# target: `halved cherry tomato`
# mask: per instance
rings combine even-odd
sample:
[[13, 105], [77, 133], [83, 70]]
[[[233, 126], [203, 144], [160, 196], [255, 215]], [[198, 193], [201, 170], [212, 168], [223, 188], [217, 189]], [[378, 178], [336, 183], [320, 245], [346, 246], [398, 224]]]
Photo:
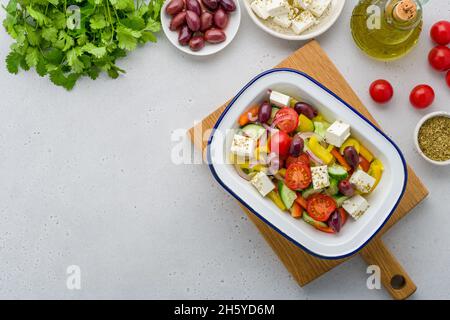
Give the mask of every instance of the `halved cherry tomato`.
[[250, 121], [250, 115], [252, 118], [256, 118], [258, 115], [259, 110], [259, 106], [258, 105], [254, 105], [256, 106], [253, 106], [240, 115], [238, 122], [240, 126], [243, 126], [249, 123]]
[[310, 165], [310, 161], [309, 157], [306, 153], [302, 153], [301, 155], [297, 157], [289, 156], [286, 160], [285, 164], [287, 169], [291, 164], [296, 163], [303, 163], [309, 166]]
[[291, 142], [291, 138], [286, 132], [282, 131], [278, 131], [276, 132], [270, 136], [268, 143], [270, 152], [274, 152], [282, 157], [286, 157], [288, 155]]
[[309, 165], [302, 163], [295, 163], [290, 165], [286, 171], [285, 182], [287, 187], [293, 190], [305, 189], [310, 185], [312, 180], [311, 173]]
[[321, 194], [315, 194], [309, 198], [308, 203], [308, 207], [307, 211], [310, 216], [315, 220], [324, 222], [328, 220], [329, 216], [333, 213], [336, 208], [336, 204], [335, 200], [331, 197], [327, 195]]
[[288, 107], [284, 107], [278, 111], [275, 116], [274, 122], [279, 129], [287, 133], [291, 133], [292, 132], [297, 128], [298, 124], [298, 116], [297, 112], [293, 109]]
[[370, 164], [369, 161], [360, 154], [359, 156], [359, 160], [360, 160], [359, 164], [363, 170], [363, 171], [368, 172], [369, 168], [370, 168]]

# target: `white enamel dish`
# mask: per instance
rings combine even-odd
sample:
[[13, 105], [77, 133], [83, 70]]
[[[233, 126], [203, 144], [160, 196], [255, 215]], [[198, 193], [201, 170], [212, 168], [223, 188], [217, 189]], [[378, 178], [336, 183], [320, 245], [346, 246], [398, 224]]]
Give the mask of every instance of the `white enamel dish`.
[[[207, 149], [208, 165], [215, 179], [232, 195], [246, 207], [286, 238], [313, 255], [328, 259], [337, 259], [352, 255], [363, 247], [384, 225], [396, 208], [404, 192], [407, 180], [406, 164], [401, 152], [394, 142], [373, 125], [359, 113], [332, 92], [306, 74], [290, 69], [273, 69], [262, 73], [249, 82], [231, 101], [217, 122], [209, 139]], [[283, 212], [267, 198], [263, 198], [251, 184], [239, 176], [234, 167], [228, 160], [233, 131], [228, 129], [236, 129], [238, 116], [252, 104], [259, 103], [267, 97], [267, 89], [280, 91], [302, 101], [308, 102], [315, 106], [329, 121], [340, 120], [350, 124], [352, 135], [360, 141], [378, 158], [383, 162], [384, 168], [383, 175], [377, 187], [372, 193], [365, 197], [371, 206], [357, 222], [350, 218], [340, 233], [331, 235], [318, 231], [303, 221], [292, 218], [287, 212]]]
[[253, 21], [258, 27], [271, 35], [282, 39], [289, 40], [293, 40], [302, 41], [311, 39], [316, 37], [327, 31], [337, 20], [341, 14], [343, 10], [345, 4], [345, 0], [332, 0], [329, 7], [322, 17], [319, 18], [319, 22], [315, 25], [310, 28], [299, 35], [295, 34], [294, 32], [289, 30], [282, 32], [276, 30], [270, 27], [268, 22], [261, 19], [255, 14], [251, 8], [251, 4], [253, 0], [244, 0], [244, 5], [247, 12]]

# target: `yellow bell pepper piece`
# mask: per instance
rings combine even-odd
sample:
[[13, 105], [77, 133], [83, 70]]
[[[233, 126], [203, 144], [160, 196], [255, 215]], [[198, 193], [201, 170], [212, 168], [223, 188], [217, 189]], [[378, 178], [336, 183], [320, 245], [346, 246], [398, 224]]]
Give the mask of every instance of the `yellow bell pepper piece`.
[[312, 136], [309, 140], [308, 142], [308, 146], [310, 150], [326, 164], [328, 165], [331, 164], [334, 159], [333, 155], [329, 152], [328, 153], [327, 149], [320, 145], [316, 137]]
[[256, 160], [261, 160], [265, 158], [269, 152], [268, 147], [267, 145], [262, 146], [262, 145], [256, 148], [254, 152], [254, 156]]
[[368, 174], [375, 178], [376, 180], [374, 185], [371, 190], [371, 192], [375, 189], [379, 182], [382, 176], [382, 173], [384, 169], [382, 162], [378, 159], [375, 159], [371, 164], [369, 169]]
[[294, 108], [295, 104], [299, 101], [297, 100], [296, 99], [291, 97], [290, 102], [290, 107], [293, 108]]
[[300, 114], [299, 117], [299, 125], [298, 123], [297, 131], [302, 132], [310, 132], [314, 131], [314, 125], [312, 121], [309, 118], [302, 114]]
[[248, 170], [261, 172], [262, 171], [266, 171], [267, 168], [263, 165], [261, 164], [257, 164], [250, 168], [251, 164], [249, 162], [245, 162], [247, 163], [239, 164], [239, 167], [242, 169], [248, 169]]
[[359, 153], [366, 159], [370, 162], [369, 163], [373, 161], [374, 159], [374, 157], [372, 153], [361, 144], [360, 145], [360, 149]]
[[319, 113], [317, 116], [312, 119], [312, 121], [321, 122], [325, 121], [325, 120], [322, 114]]
[[278, 172], [277, 172], [280, 176], [284, 178], [286, 173], [286, 169], [284, 168], [280, 168], [282, 169], [278, 170]]
[[346, 147], [350, 146], [354, 147], [358, 154], [360, 153], [360, 142], [353, 138], [348, 138], [342, 145], [340, 148], [340, 153], [343, 154]]
[[275, 203], [275, 205], [283, 211], [286, 211], [287, 209], [284, 204], [279, 195], [276, 191], [273, 190], [269, 193], [268, 193], [267, 197]]
[[331, 153], [331, 152], [334, 148], [334, 146], [330, 144], [327, 148], [326, 150]]

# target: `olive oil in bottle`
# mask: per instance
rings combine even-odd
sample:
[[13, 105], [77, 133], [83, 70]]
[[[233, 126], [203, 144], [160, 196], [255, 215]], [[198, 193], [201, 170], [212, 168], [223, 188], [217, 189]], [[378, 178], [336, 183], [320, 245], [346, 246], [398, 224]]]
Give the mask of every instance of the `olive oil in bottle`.
[[368, 55], [376, 59], [383, 60], [393, 60], [401, 57], [405, 55], [414, 47], [418, 40], [422, 29], [422, 6], [420, 0], [360, 0], [357, 6], [354, 8], [351, 20], [351, 29], [353, 38], [358, 47]]

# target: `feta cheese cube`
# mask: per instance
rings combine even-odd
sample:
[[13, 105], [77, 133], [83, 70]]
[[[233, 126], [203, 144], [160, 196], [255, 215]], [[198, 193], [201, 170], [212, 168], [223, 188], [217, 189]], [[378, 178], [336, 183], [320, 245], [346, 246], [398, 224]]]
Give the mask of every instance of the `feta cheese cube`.
[[316, 20], [314, 16], [308, 11], [304, 11], [298, 15], [292, 22], [291, 28], [296, 34], [300, 34], [311, 27], [312, 26], [316, 23]]
[[342, 206], [345, 210], [347, 212], [356, 220], [360, 218], [368, 208], [369, 207], [369, 203], [367, 202], [365, 198], [360, 195], [357, 194], [352, 197], [351, 198], [344, 201]]
[[360, 169], [357, 170], [357, 171], [353, 173], [349, 180], [350, 183], [354, 185], [357, 190], [363, 193], [369, 193], [375, 183], [376, 179]]
[[269, 17], [269, 13], [267, 12], [266, 5], [266, 0], [256, 0], [251, 3], [251, 7], [254, 13], [259, 17], [264, 20], [265, 20]]
[[307, 10], [309, 6], [314, 1], [312, 0], [294, 0], [293, 3], [304, 10]]
[[271, 104], [275, 105], [282, 108], [282, 107], [289, 106], [291, 98], [288, 96], [276, 91], [272, 90], [270, 94], [270, 98], [269, 99]]
[[341, 121], [336, 121], [326, 130], [325, 137], [326, 142], [333, 145], [339, 148], [350, 135], [350, 126], [347, 124]]
[[287, 1], [285, 0], [267, 0], [267, 2], [266, 9], [270, 16], [274, 17], [277, 16], [287, 14], [289, 13], [289, 5]]
[[273, 22], [280, 26], [281, 27], [285, 28], [289, 28], [292, 22], [289, 17], [288, 14], [283, 15], [277, 16], [273, 18]]
[[251, 179], [251, 183], [259, 192], [263, 197], [273, 190], [274, 190], [275, 186], [271, 180], [265, 173], [261, 172], [259, 172]]
[[321, 166], [311, 167], [311, 171], [313, 187], [315, 190], [322, 189], [329, 186], [330, 184], [328, 173], [326, 164], [325, 166]]
[[321, 17], [330, 4], [331, 0], [315, 0], [308, 6], [308, 10], [310, 10], [312, 14], [313, 14], [317, 17]]
[[239, 156], [248, 157], [253, 157], [255, 148], [256, 148], [257, 142], [256, 140], [251, 138], [247, 137], [237, 134], [235, 134], [233, 138], [232, 144], [230, 149], [231, 153], [232, 153]]

